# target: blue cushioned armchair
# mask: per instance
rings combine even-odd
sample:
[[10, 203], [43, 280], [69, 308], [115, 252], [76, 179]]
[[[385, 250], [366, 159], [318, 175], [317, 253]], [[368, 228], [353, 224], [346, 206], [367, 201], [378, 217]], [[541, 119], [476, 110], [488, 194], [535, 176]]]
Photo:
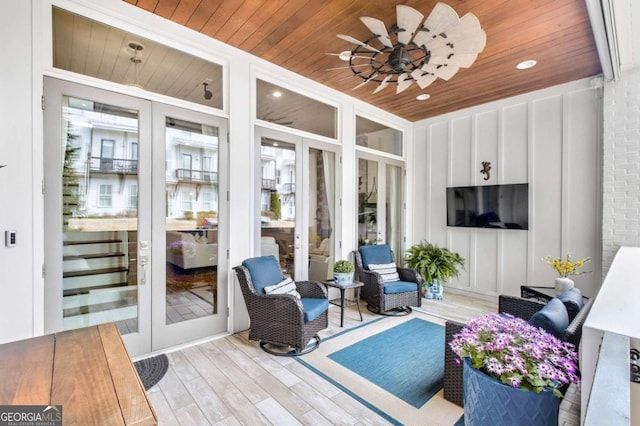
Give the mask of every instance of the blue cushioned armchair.
[[362, 298], [367, 301], [367, 308], [374, 313], [389, 315], [399, 315], [411, 313], [411, 306], [420, 307], [422, 299], [423, 279], [417, 271], [407, 268], [396, 267], [398, 275], [397, 279], [385, 281], [381, 273], [370, 270], [369, 265], [377, 265], [395, 263], [394, 253], [387, 244], [379, 245], [361, 246], [358, 251], [354, 251], [357, 275], [359, 280], [364, 283], [362, 290]]
[[237, 275], [250, 318], [250, 326], [249, 339], [258, 341], [262, 349], [274, 355], [287, 356], [295, 356], [307, 353], [318, 347], [321, 342], [317, 332], [328, 327], [328, 309], [329, 305], [326, 288], [316, 281], [298, 281], [294, 283], [299, 296], [292, 294], [266, 294], [265, 287], [276, 285], [284, 279], [279, 263], [273, 255], [246, 259], [241, 265], [233, 268]]

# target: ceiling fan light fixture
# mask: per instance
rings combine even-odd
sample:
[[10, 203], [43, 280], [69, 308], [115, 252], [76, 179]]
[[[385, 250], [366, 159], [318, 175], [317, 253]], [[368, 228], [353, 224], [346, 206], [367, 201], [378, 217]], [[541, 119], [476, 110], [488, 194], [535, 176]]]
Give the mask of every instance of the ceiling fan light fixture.
[[415, 82], [423, 89], [438, 78], [448, 80], [454, 76], [460, 68], [469, 68], [486, 45], [486, 33], [482, 29], [478, 18], [470, 12], [460, 18], [453, 8], [443, 3], [437, 3], [427, 19], [418, 11], [406, 5], [396, 5], [397, 22], [388, 31], [383, 21], [370, 17], [360, 17], [363, 23], [372, 34], [368, 39], [361, 41], [348, 35], [338, 34], [339, 38], [355, 45], [353, 50], [335, 54], [342, 60], [349, 61], [349, 67], [354, 75], [364, 80], [356, 89], [371, 81], [379, 83], [373, 93], [377, 93], [393, 82], [397, 84], [396, 93], [400, 93]]

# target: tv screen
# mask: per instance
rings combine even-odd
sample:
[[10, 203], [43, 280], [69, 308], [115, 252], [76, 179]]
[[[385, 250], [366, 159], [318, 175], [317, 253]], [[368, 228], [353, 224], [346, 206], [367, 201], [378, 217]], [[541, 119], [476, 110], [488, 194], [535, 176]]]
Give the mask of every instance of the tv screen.
[[528, 184], [509, 184], [503, 185], [456, 187], [447, 187], [447, 226], [489, 228], [512, 229], [528, 230]]

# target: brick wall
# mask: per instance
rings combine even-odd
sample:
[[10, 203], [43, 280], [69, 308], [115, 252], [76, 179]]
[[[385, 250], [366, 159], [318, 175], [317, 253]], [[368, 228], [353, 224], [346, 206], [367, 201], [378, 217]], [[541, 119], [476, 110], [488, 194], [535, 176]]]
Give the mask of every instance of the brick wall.
[[603, 108], [603, 202], [602, 250], [603, 274], [606, 274], [615, 254], [620, 246], [640, 246], [640, 67], [623, 73], [622, 77], [614, 83], [605, 83], [604, 89]]

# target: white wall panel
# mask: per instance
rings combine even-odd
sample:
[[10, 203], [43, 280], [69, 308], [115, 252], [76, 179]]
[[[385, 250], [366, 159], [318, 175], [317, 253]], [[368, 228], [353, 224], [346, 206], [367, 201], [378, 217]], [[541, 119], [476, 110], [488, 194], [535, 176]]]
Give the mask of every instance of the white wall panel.
[[528, 109], [526, 103], [522, 103], [502, 108], [502, 124], [501, 155], [500, 167], [497, 168], [498, 183], [523, 183], [528, 181], [528, 141], [527, 137], [528, 133]]
[[[491, 296], [503, 293], [518, 295], [520, 285], [552, 285], [556, 274], [542, 259], [545, 255], [558, 256], [569, 251], [575, 257], [596, 256], [599, 250], [598, 209], [598, 137], [599, 106], [589, 80], [586, 79], [418, 122], [414, 128], [415, 142], [419, 145], [426, 137], [428, 157], [428, 185], [424, 194], [416, 193], [416, 197], [426, 197], [427, 219], [425, 234], [413, 236], [414, 240], [425, 239], [448, 247], [465, 258], [466, 267], [458, 279], [450, 280], [448, 286]], [[502, 230], [446, 227], [446, 186], [459, 185], [529, 183], [529, 230]], [[586, 295], [593, 295], [600, 273], [576, 276], [576, 282]], [[491, 161], [491, 180], [484, 182], [480, 173], [481, 161]], [[424, 160], [416, 157], [412, 160], [418, 165]]]
[[451, 125], [449, 167], [449, 182], [450, 186], [459, 186], [470, 185], [471, 177], [472, 131], [472, 120], [470, 115], [459, 119], [455, 119], [451, 121]]
[[478, 229], [474, 231], [476, 236], [473, 259], [475, 263], [473, 281], [473, 290], [486, 294], [497, 294], [498, 282], [498, 263], [500, 260], [498, 257], [498, 241], [503, 231], [492, 229]]
[[[500, 170], [501, 165], [498, 156], [498, 150], [499, 146], [498, 141], [498, 110], [493, 109], [476, 115], [475, 138], [476, 142], [474, 145], [474, 160], [471, 165], [471, 173], [473, 185], [494, 185], [498, 183], [498, 177], [495, 171]], [[480, 171], [484, 161], [491, 162], [491, 168], [488, 180], [484, 181], [484, 176]]]
[[530, 182], [530, 200], [533, 205], [532, 214], [529, 218], [530, 231], [532, 231], [531, 261], [531, 271], [537, 278], [535, 285], [542, 285], [553, 282], [556, 273], [541, 260], [545, 255], [559, 256], [561, 251], [562, 217], [562, 133], [563, 108], [562, 96], [558, 95], [537, 100], [532, 103], [533, 153], [533, 175]]
[[[601, 270], [600, 250], [592, 250], [597, 244], [600, 225], [600, 218], [598, 206], [598, 196], [592, 189], [600, 187], [598, 145], [599, 121], [598, 100], [593, 90], [582, 90], [567, 94], [567, 101], [569, 113], [566, 121], [568, 128], [569, 137], [565, 147], [565, 151], [567, 163], [567, 194], [564, 208], [567, 214], [566, 233], [566, 239], [563, 243], [563, 252], [569, 252], [575, 260], [590, 256], [594, 260], [584, 269], [594, 274], [575, 276], [574, 280], [576, 284], [589, 294], [596, 294], [595, 279], [600, 282]], [[581, 220], [573, 220], [577, 216]]]
[[[425, 184], [429, 197], [426, 207], [428, 214], [427, 232], [425, 236], [426, 239], [441, 246], [446, 246], [447, 242], [446, 225], [446, 189], [448, 178], [448, 151], [449, 127], [447, 122], [444, 122], [435, 124], [429, 128], [430, 132], [430, 142], [428, 148], [430, 155], [428, 163], [428, 180]], [[430, 225], [433, 223], [445, 224], [439, 227], [434, 227]]]

